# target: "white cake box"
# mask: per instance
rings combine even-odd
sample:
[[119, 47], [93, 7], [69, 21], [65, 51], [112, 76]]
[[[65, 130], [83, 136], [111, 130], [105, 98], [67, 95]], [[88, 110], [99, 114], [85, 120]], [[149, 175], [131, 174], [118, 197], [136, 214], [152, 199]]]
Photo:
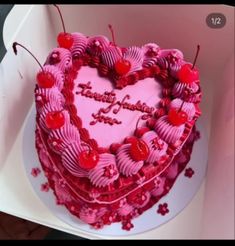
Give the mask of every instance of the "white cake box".
[[[68, 32], [80, 32], [90, 36], [101, 34], [109, 36], [108, 24], [112, 24], [115, 29], [117, 42], [120, 46], [141, 45], [152, 41], [164, 48], [177, 48], [183, 51], [186, 60], [193, 61], [197, 44], [201, 44], [201, 51], [197, 65], [200, 70], [201, 82], [203, 93], [201, 107], [203, 114], [202, 118], [206, 125], [206, 132], [209, 142], [208, 170], [205, 181], [196, 197], [188, 207], [179, 215], [171, 221], [157, 229], [132, 237], [147, 238], [234, 238], [234, 78], [234, 7], [222, 5], [99, 5], [62, 5], [61, 7]], [[52, 215], [48, 211], [40, 202], [30, 187], [24, 171], [21, 165], [17, 165], [21, 149], [21, 134], [24, 121], [33, 103], [33, 95], [35, 74], [38, 69], [37, 65], [26, 52], [20, 52], [16, 58], [11, 48], [13, 41], [20, 42], [30, 49], [39, 59], [43, 63], [49, 51], [56, 46], [56, 37], [62, 27], [56, 9], [50, 5], [15, 5], [5, 21], [3, 32], [4, 41], [7, 52], [0, 65], [0, 211], [8, 213], [78, 235], [94, 239], [96, 236], [75, 230]], [[206, 23], [206, 17], [211, 13], [223, 13], [227, 20], [226, 25], [220, 29], [209, 28]]]

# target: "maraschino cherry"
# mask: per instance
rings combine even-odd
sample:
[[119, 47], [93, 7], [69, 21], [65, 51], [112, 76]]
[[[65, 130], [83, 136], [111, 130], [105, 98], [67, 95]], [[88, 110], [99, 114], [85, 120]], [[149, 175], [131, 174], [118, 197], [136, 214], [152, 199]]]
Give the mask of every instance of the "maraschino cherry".
[[73, 36], [69, 33], [67, 33], [65, 27], [63, 18], [59, 7], [57, 6], [59, 5], [54, 4], [54, 5], [57, 9], [59, 13], [61, 20], [63, 28], [63, 32], [59, 33], [59, 35], [57, 37], [57, 41], [60, 47], [64, 48], [69, 49], [72, 47], [74, 40], [73, 41]]
[[132, 140], [130, 150], [130, 154], [132, 159], [136, 161], [143, 161], [147, 160], [147, 159], [149, 155], [149, 149], [147, 145], [143, 140], [135, 138], [135, 140]]
[[15, 55], [17, 55], [17, 46], [19, 46], [26, 50], [34, 59], [38, 64], [40, 66], [41, 70], [37, 75], [37, 83], [40, 88], [51, 88], [53, 87], [55, 83], [55, 79], [53, 75], [49, 72], [44, 70], [43, 67], [38, 60], [32, 53], [31, 51], [30, 51], [24, 46], [23, 45], [16, 42], [14, 42], [12, 46], [14, 51]]
[[193, 65], [189, 64], [184, 64], [179, 71], [178, 74], [179, 81], [183, 82], [184, 83], [189, 83], [189, 84], [195, 81], [199, 80], [199, 72], [197, 68], [195, 68], [195, 66], [200, 49], [200, 45], [198, 45], [196, 55], [194, 60]]
[[45, 123], [48, 129], [55, 130], [61, 128], [65, 123], [65, 118], [63, 113], [61, 112], [63, 111], [54, 111], [47, 113], [47, 114], [45, 118]]
[[170, 109], [168, 113], [168, 119], [171, 124], [175, 126], [179, 126], [183, 124], [188, 120], [188, 116], [186, 112], [182, 111], [182, 106], [183, 108], [184, 101], [183, 101], [179, 109], [173, 108]]
[[88, 144], [83, 144], [88, 147], [88, 149], [83, 151], [79, 153], [78, 158], [78, 163], [81, 168], [88, 170], [93, 169], [97, 164], [99, 160], [99, 155], [97, 151], [91, 148]]
[[[130, 61], [129, 61], [125, 59], [120, 55], [120, 60], [119, 60], [114, 64], [114, 68], [117, 74], [122, 76], [126, 74], [130, 71], [131, 67], [131, 65]], [[113, 43], [115, 47], [117, 47], [115, 41], [114, 31], [113, 30], [112, 25], [109, 25], [109, 28], [111, 32], [112, 36]]]

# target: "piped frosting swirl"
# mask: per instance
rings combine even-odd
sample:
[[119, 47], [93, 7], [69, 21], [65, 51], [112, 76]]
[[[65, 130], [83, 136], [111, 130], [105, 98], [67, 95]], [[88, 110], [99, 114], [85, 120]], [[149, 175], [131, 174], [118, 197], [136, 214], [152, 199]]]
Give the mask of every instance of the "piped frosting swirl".
[[65, 168], [73, 175], [77, 177], [86, 177], [88, 176], [88, 172], [80, 167], [78, 161], [78, 157], [81, 152], [86, 149], [86, 148], [79, 143], [75, 142], [66, 147], [62, 154], [62, 163]]
[[[181, 110], [188, 114], [188, 120], [192, 120], [195, 115], [196, 111], [194, 104], [189, 102], [184, 102]], [[181, 106], [183, 101], [181, 99], [177, 98], [173, 100], [172, 100], [169, 106], [169, 108], [173, 108], [180, 109]]]
[[180, 139], [183, 134], [185, 126], [183, 124], [179, 126], [175, 126], [170, 123], [168, 119], [168, 116], [162, 116], [156, 121], [155, 128], [156, 133], [158, 134], [160, 138], [169, 144], [173, 144], [178, 140]]
[[143, 161], [135, 161], [131, 158], [130, 154], [130, 150], [131, 144], [123, 144], [118, 150], [116, 156], [117, 162], [117, 166], [119, 170], [123, 175], [127, 176], [131, 176], [135, 174], [140, 170], [144, 163]]
[[72, 56], [73, 57], [78, 57], [82, 56], [85, 52], [87, 45], [88, 40], [86, 36], [80, 33], [76, 33], [78, 32], [72, 34], [73, 38], [73, 44], [70, 50], [71, 50]]
[[151, 163], [153, 163], [159, 160], [162, 156], [166, 154], [166, 151], [168, 147], [168, 144], [166, 143], [161, 139], [159, 137], [156, 133], [155, 131], [149, 131], [142, 136], [142, 140], [148, 145], [150, 152], [148, 159], [147, 158], [146, 162]]
[[[71, 53], [68, 49], [62, 48], [56, 48], [52, 50], [52, 51], [49, 55], [47, 59], [47, 63], [59, 68], [60, 70], [64, 72], [71, 67], [72, 67], [72, 58]], [[53, 57], [56, 55], [58, 57]]]
[[112, 183], [119, 178], [119, 173], [117, 169], [115, 157], [114, 155], [106, 153], [103, 154], [100, 154], [98, 163], [97, 164], [95, 168], [89, 171], [89, 175], [88, 176], [92, 184], [93, 184], [98, 187], [104, 187]]
[[79, 133], [74, 125], [66, 124], [64, 126], [56, 130], [52, 130], [49, 135], [48, 140], [48, 142], [53, 151], [57, 152], [55, 153], [60, 153], [65, 150], [66, 147], [73, 143], [80, 143], [80, 138]]

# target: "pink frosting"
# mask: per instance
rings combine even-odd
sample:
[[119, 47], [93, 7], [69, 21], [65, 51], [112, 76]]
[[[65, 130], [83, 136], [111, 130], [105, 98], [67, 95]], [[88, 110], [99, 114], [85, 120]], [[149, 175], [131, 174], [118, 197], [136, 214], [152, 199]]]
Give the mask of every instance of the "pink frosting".
[[144, 55], [143, 67], [150, 67], [154, 65], [155, 64], [156, 64], [158, 58], [158, 54], [160, 50], [160, 48], [157, 44], [153, 43], [148, 43], [150, 44], [147, 44], [142, 47]]
[[75, 32], [77, 33], [72, 33], [73, 39], [73, 44], [70, 50], [71, 50], [72, 56], [81, 56], [85, 52], [87, 45], [87, 37], [84, 35], [80, 33], [79, 33]]
[[86, 177], [88, 176], [88, 172], [80, 167], [78, 161], [78, 156], [80, 152], [86, 149], [86, 147], [83, 147], [80, 143], [74, 142], [67, 147], [62, 154], [62, 163], [65, 168], [73, 175], [77, 177]]
[[191, 94], [186, 98], [187, 102], [198, 103], [200, 103], [202, 95], [202, 92], [200, 91], [194, 94]]
[[175, 159], [176, 162], [180, 164], [183, 163], [188, 162], [189, 161], [187, 155], [184, 154], [182, 150], [178, 153], [178, 154]]
[[120, 216], [126, 216], [132, 212], [134, 208], [133, 206], [127, 203], [124, 204], [124, 205], [120, 207], [117, 211]]
[[182, 62], [178, 63], [171, 64], [169, 65], [170, 69], [169, 72], [170, 70], [170, 75], [175, 78], [178, 79], [178, 73], [184, 63]]
[[142, 136], [142, 140], [148, 145], [150, 152], [148, 159], [147, 158], [146, 162], [151, 163], [153, 163], [157, 161], [163, 156], [166, 154], [166, 151], [168, 147], [168, 143], [167, 145], [163, 140], [162, 141], [156, 133], [155, 131], [149, 131]]
[[137, 162], [132, 159], [129, 152], [130, 152], [130, 148], [131, 144], [123, 144], [118, 150], [116, 156], [117, 162], [117, 166], [119, 170], [123, 175], [127, 176], [131, 176], [135, 174], [140, 170], [144, 163], [143, 161], [137, 161]]
[[173, 179], [177, 176], [178, 172], [178, 166], [177, 162], [173, 162], [169, 167], [167, 170], [167, 174], [166, 177], [170, 179]]
[[48, 156], [48, 152], [44, 151], [46, 150], [42, 148], [43, 149], [40, 149], [39, 153], [39, 157], [41, 161], [47, 168], [52, 170], [52, 167]]
[[105, 153], [99, 155], [99, 161], [95, 168], [89, 171], [89, 176], [88, 176], [92, 184], [93, 184], [98, 187], [104, 187], [112, 183], [119, 178], [119, 173], [117, 169], [116, 164], [115, 156], [111, 154]]
[[[40, 126], [47, 132], [51, 131], [47, 128], [45, 122], [46, 115], [50, 112], [55, 111], [60, 111], [63, 109], [61, 105], [57, 104], [52, 104], [49, 102], [50, 103], [44, 104], [46, 105], [42, 108], [40, 116], [39, 121]], [[70, 118], [69, 113], [65, 110], [62, 111], [63, 112], [65, 119], [65, 123], [67, 123], [68, 124], [70, 122]]]
[[157, 64], [163, 69], [168, 69], [169, 65], [167, 59], [164, 57], [159, 57], [157, 60]]
[[[63, 106], [65, 101], [65, 100], [62, 94], [58, 89], [57, 87], [54, 87], [50, 89], [38, 88], [35, 92], [35, 101], [40, 103], [40, 101], [42, 105], [47, 104], [45, 103], [49, 102], [53, 105], [58, 105]], [[41, 109], [43, 108], [38, 108], [38, 112], [41, 112]]]
[[155, 188], [151, 191], [151, 195], [156, 197], [157, 196], [161, 195], [164, 191], [164, 187], [166, 178], [165, 177], [161, 177], [159, 176], [154, 180], [155, 184]]
[[133, 206], [137, 208], [141, 208], [148, 204], [149, 200], [150, 200], [151, 196], [150, 192], [146, 191], [142, 196], [143, 197], [141, 197], [143, 202], [141, 204], [137, 203], [134, 203]]
[[109, 68], [113, 68], [114, 64], [119, 60], [122, 58], [122, 54], [120, 48], [113, 46], [111, 46], [108, 48], [103, 52], [102, 52], [101, 56], [103, 63], [109, 67]]
[[51, 55], [53, 55], [53, 53], [57, 53], [59, 56], [59, 62], [53, 64], [54, 66], [59, 68], [60, 70], [64, 72], [65, 71], [72, 66], [72, 58], [71, 53], [68, 49], [62, 48], [56, 48], [52, 50], [52, 51], [49, 55], [47, 59], [47, 63], [49, 63]]
[[64, 126], [56, 130], [52, 130], [49, 135], [48, 142], [49, 143], [52, 150], [57, 153], [60, 153], [65, 150], [64, 149], [72, 143], [80, 143], [80, 136], [78, 131], [76, 127], [70, 124], [65, 124]]
[[124, 54], [123, 58], [127, 60], [131, 63], [131, 67], [129, 72], [127, 73], [129, 74], [135, 71], [140, 70], [142, 69], [143, 61], [143, 50], [141, 48], [134, 46], [129, 48], [128, 48]]
[[144, 55], [143, 67], [150, 67], [156, 64], [158, 59], [158, 55], [160, 48], [158, 45], [153, 43], [148, 43], [150, 44], [147, 44], [142, 47]]
[[[188, 119], [191, 120], [192, 120], [195, 115], [196, 111], [194, 104], [189, 102], [184, 102], [184, 103], [182, 107], [182, 111], [186, 112], [188, 116]], [[179, 98], [175, 98], [177, 99], [172, 100], [169, 106], [169, 108], [174, 108], [179, 109], [181, 106], [183, 101]]]
[[180, 50], [176, 49], [161, 49], [159, 52], [159, 56], [158, 63], [161, 68], [166, 69], [169, 67], [169, 71], [171, 75], [172, 76], [176, 78], [178, 77], [177, 75], [179, 70], [183, 64], [184, 63], [183, 58], [183, 54]]
[[102, 208], [98, 210], [99, 209], [93, 209], [86, 206], [88, 205], [84, 205], [81, 209], [79, 213], [79, 218], [84, 222], [90, 224], [92, 224], [96, 222], [104, 215], [107, 210], [106, 208]]
[[178, 82], [176, 83], [175, 83], [173, 88], [172, 93], [174, 97], [184, 98], [185, 96], [185, 91], [187, 91], [191, 94], [193, 94], [197, 92], [199, 88], [198, 84], [194, 82], [192, 83], [188, 83]]
[[183, 58], [183, 54], [180, 50], [176, 49], [161, 49], [159, 53], [159, 56], [162, 57], [168, 57], [170, 55], [174, 57], [175, 59], [181, 61], [179, 60], [183, 60], [184, 56]]
[[161, 138], [166, 142], [170, 144], [174, 144], [177, 140], [179, 140], [183, 133], [185, 127], [184, 124], [177, 126], [172, 125], [168, 120], [168, 116], [165, 115], [165, 116], [160, 117], [157, 121], [155, 125], [155, 130], [159, 136]]
[[54, 184], [55, 194], [56, 192], [57, 198], [57, 202], [60, 204], [65, 204], [71, 201], [72, 199], [71, 194], [70, 196], [70, 192], [66, 184], [64, 184], [60, 182], [58, 181], [60, 180], [56, 180]]
[[93, 55], [100, 56], [102, 52], [108, 48], [110, 43], [108, 39], [104, 36], [101, 35], [99, 36], [92, 37], [88, 39], [87, 48], [88, 51]]
[[60, 91], [62, 90], [64, 82], [64, 75], [62, 71], [60, 69], [53, 65], [45, 65], [43, 68], [43, 69], [45, 72], [49, 72], [54, 76], [55, 80], [55, 85], [53, 86], [56, 86], [59, 90]]

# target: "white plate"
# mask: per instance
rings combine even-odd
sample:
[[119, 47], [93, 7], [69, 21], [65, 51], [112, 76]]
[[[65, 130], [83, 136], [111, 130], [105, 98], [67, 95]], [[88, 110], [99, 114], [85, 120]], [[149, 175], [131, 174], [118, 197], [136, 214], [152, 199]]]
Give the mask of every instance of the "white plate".
[[[82, 231], [105, 236], [120, 236], [131, 235], [145, 232], [158, 227], [164, 223], [172, 219], [186, 207], [193, 198], [198, 190], [204, 178], [206, 172], [208, 151], [208, 142], [206, 138], [206, 133], [200, 118], [197, 123], [197, 127], [201, 134], [201, 138], [195, 142], [190, 163], [188, 163], [187, 167], [191, 167], [195, 172], [194, 176], [190, 179], [184, 176], [184, 171], [179, 175], [173, 187], [168, 194], [164, 197], [156, 204], [152, 208], [148, 210], [139, 217], [133, 220], [134, 228], [129, 231], [121, 230], [121, 223], [115, 223], [109, 226], [105, 226], [103, 229], [95, 230], [88, 225], [83, 223], [73, 215], [71, 215], [65, 207], [56, 205], [55, 198], [52, 191], [44, 192], [41, 191], [41, 184], [46, 182], [47, 180], [43, 174], [43, 171], [38, 177], [34, 177], [30, 174], [33, 167], [40, 167], [40, 164], [35, 147], [35, 106], [34, 108], [30, 111], [26, 120], [23, 139], [23, 156], [26, 173], [34, 190], [41, 200], [50, 210], [53, 214], [66, 223]], [[156, 212], [159, 203], [164, 203], [164, 202], [168, 203], [169, 213], [164, 216], [162, 216]]]

